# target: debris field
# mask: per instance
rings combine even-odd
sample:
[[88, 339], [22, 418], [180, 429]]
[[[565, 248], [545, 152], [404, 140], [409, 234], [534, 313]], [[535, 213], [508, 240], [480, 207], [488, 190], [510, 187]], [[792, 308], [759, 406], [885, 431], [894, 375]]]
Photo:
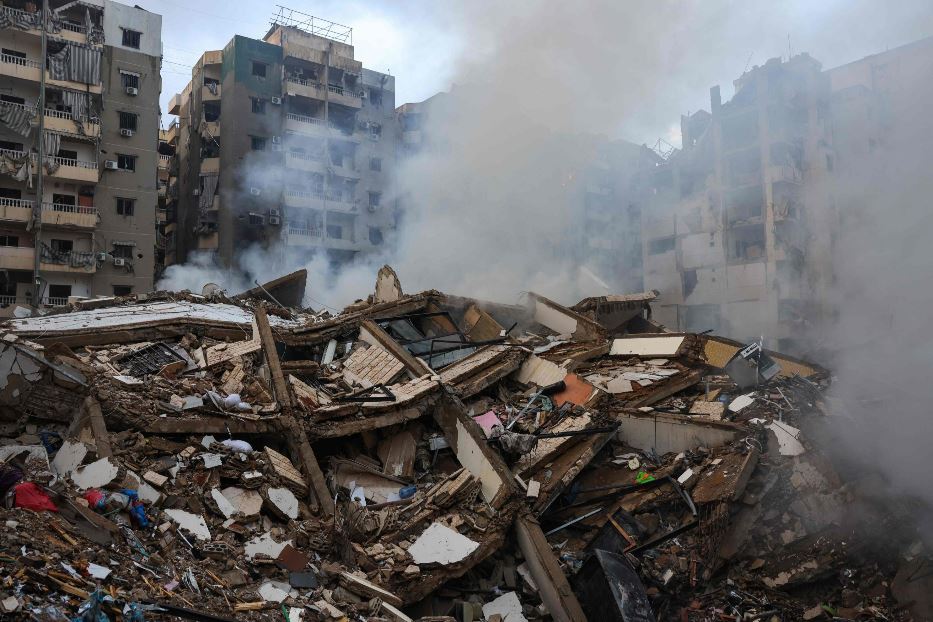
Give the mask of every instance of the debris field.
[[382, 268], [373, 294], [335, 315], [301, 307], [306, 273], [293, 273], [235, 297], [172, 292], [83, 301], [48, 315], [11, 320], [0, 327], [0, 618], [37, 620], [249, 620], [524, 621], [915, 620], [929, 589], [920, 541], [893, 525], [882, 549], [871, 543], [912, 508], [887, 506], [868, 522], [854, 512], [870, 494], [842, 476], [812, 435], [832, 413], [824, 394], [831, 374], [817, 365], [716, 335], [671, 333], [650, 319], [655, 292], [588, 298], [570, 308], [531, 292], [516, 306], [430, 291], [406, 295], [391, 267]]

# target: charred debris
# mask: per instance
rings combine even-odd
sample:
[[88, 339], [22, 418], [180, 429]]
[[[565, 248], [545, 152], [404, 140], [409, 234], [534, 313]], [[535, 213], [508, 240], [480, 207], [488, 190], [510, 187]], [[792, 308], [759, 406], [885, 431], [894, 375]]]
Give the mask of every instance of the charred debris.
[[532, 292], [521, 305], [498, 304], [431, 291], [405, 295], [391, 267], [380, 270], [374, 294], [335, 315], [300, 308], [306, 275], [297, 272], [235, 297], [167, 292], [77, 303], [65, 312], [8, 321], [0, 339], [0, 492], [4, 495], [0, 544], [0, 614], [38, 620], [469, 620], [648, 621], [909, 619], [923, 569], [920, 545], [910, 539], [889, 543], [887, 557], [869, 549], [846, 515], [860, 491], [845, 483], [806, 432], [828, 414], [826, 369], [714, 335], [670, 333], [651, 321], [652, 292], [585, 299], [570, 309]]

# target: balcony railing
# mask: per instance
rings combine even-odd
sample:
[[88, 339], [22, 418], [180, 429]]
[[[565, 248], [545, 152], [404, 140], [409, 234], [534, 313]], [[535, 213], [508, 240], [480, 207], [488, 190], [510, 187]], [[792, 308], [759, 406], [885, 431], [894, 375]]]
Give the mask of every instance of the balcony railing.
[[309, 161], [324, 161], [324, 155], [320, 153], [311, 153], [291, 151], [287, 153], [288, 157]]
[[98, 164], [95, 162], [90, 162], [69, 158], [55, 156], [50, 159], [62, 166], [69, 166], [90, 169], [98, 169]]
[[68, 304], [68, 297], [45, 297], [41, 299], [41, 305], [52, 306], [63, 306]]
[[16, 295], [0, 295], [0, 305], [5, 306], [15, 304], [18, 302]]
[[328, 123], [323, 119], [304, 115], [300, 115], [295, 113], [286, 113], [286, 119], [311, 124], [318, 125], [322, 127], [327, 127]]
[[289, 225], [288, 233], [291, 235], [315, 238], [321, 238], [323, 237], [321, 229], [306, 228], [298, 226]]
[[65, 213], [97, 215], [97, 211], [96, 207], [46, 202], [43, 202], [42, 207], [44, 211], [52, 211]]
[[[286, 77], [286, 82], [289, 82], [310, 87], [322, 92], [324, 91], [324, 85], [320, 83], [309, 80], [292, 77]], [[353, 93], [342, 87], [333, 85], [328, 85], [326, 90], [332, 93], [346, 97], [360, 99], [359, 94]]]
[[4, 54], [0, 53], [0, 62], [22, 66], [41, 68], [41, 63], [38, 61], [8, 54]]
[[25, 157], [27, 152], [18, 150], [4, 149], [0, 149], [0, 154], [14, 159], [19, 159]]
[[[45, 108], [45, 115], [47, 117], [68, 120], [72, 120], [73, 116], [71, 112]], [[34, 111], [37, 105], [23, 104], [15, 102], [5, 102], [7, 106], [15, 107], [26, 110]], [[88, 117], [86, 116], [82, 119], [84, 122], [97, 124], [99, 123], [99, 119], [95, 117]]]
[[0, 198], [0, 206], [7, 207], [25, 208], [32, 209], [35, 203], [34, 201], [30, 200], [22, 199], [4, 198]]

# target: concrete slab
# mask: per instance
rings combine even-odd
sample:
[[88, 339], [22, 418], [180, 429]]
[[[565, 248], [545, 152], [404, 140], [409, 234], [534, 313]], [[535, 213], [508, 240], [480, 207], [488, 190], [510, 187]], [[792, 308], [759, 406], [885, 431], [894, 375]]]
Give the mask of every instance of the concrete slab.
[[478, 543], [439, 523], [434, 523], [425, 530], [409, 548], [409, 552], [416, 564], [438, 563], [445, 565], [453, 564], [463, 560], [479, 547]]

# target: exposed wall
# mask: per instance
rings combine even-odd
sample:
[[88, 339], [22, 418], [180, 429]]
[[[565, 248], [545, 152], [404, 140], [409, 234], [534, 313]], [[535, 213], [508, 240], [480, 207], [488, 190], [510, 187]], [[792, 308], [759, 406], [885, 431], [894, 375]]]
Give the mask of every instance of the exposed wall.
[[[149, 12], [137, 7], [123, 4], [109, 0], [104, 1], [104, 29], [105, 41], [107, 45], [152, 56], [160, 57], [162, 52], [161, 37], [162, 16], [158, 14]], [[122, 46], [122, 31], [123, 27], [142, 33], [139, 50]]]

